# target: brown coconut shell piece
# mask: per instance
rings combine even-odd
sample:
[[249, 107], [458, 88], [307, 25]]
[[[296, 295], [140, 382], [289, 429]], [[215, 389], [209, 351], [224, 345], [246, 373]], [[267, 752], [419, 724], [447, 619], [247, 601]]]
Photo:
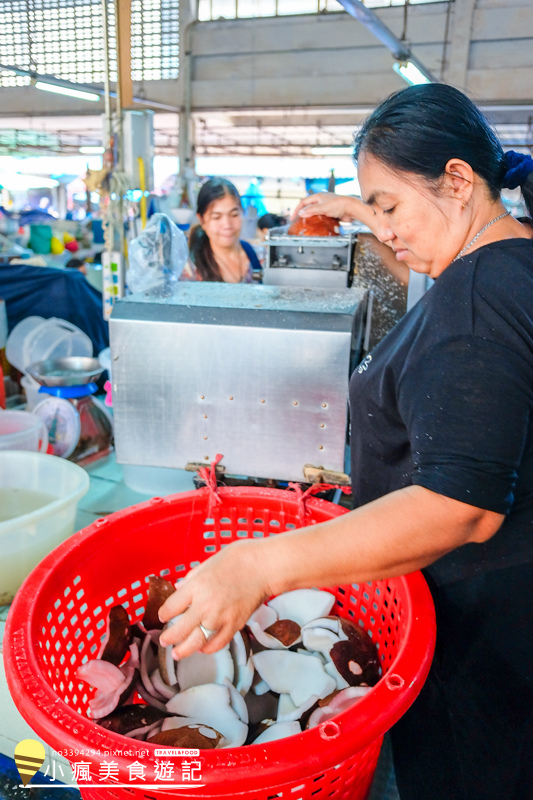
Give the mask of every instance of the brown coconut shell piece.
[[366, 685], [371, 687], [379, 681], [379, 658], [375, 645], [370, 638], [360, 627], [345, 619], [341, 619], [342, 630], [349, 639], [335, 643], [330, 652], [330, 656], [338, 671], [350, 686]]
[[299, 236], [338, 236], [340, 232], [340, 224], [339, 220], [325, 215], [318, 214], [305, 218], [296, 217], [288, 230], [288, 235]]
[[263, 631], [272, 636], [282, 643], [285, 647], [289, 647], [300, 638], [301, 632], [300, 626], [294, 621], [286, 619], [278, 620]]
[[308, 728], [309, 719], [314, 711], [318, 708], [324, 706], [328, 705], [331, 700], [341, 691], [337, 689], [331, 693], [324, 698], [320, 699], [301, 715], [300, 720], [299, 719], [303, 731]]
[[140, 704], [130, 704], [119, 707], [105, 717], [96, 720], [98, 724], [110, 731], [124, 735], [132, 731], [140, 728], [147, 727], [171, 715], [151, 706]]
[[159, 620], [158, 611], [169, 596], [170, 597], [175, 591], [175, 587], [168, 581], [156, 575], [149, 576], [149, 584], [148, 595], [145, 612], [142, 621], [142, 623], [147, 631], [157, 629], [161, 630], [164, 623]]
[[117, 666], [121, 664], [127, 654], [132, 637], [129, 617], [125, 608], [121, 605], [116, 605], [110, 609], [108, 617], [108, 638], [100, 657], [102, 660], [107, 661]]
[[[219, 732], [207, 725], [194, 725], [177, 728], [171, 728], [161, 732], [147, 739], [147, 742], [172, 747], [178, 747], [190, 749], [215, 749], [217, 745], [223, 737]], [[203, 728], [213, 732], [214, 736], [210, 737], [206, 736], [201, 732]]]

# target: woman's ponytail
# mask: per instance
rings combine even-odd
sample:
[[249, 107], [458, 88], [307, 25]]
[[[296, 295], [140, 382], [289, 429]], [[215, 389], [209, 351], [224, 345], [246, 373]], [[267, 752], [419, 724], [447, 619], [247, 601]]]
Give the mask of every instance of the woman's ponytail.
[[533, 219], [533, 159], [530, 155], [520, 153], [510, 150], [505, 153], [505, 160], [506, 172], [503, 181], [503, 188], [513, 189], [520, 187], [529, 214]]
[[199, 276], [202, 281], [217, 282], [222, 282], [222, 278], [219, 267], [215, 259], [211, 246], [209, 238], [201, 226], [198, 224], [191, 228], [189, 235], [189, 256], [196, 269]]

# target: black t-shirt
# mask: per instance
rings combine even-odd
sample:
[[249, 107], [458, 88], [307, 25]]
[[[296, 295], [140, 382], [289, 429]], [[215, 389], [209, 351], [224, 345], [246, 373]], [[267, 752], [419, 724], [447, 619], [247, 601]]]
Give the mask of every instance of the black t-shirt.
[[533, 240], [515, 239], [491, 243], [452, 263], [413, 309], [405, 315], [355, 371], [350, 384], [352, 481], [356, 507], [412, 483], [472, 505], [507, 515], [499, 532], [485, 544], [466, 544], [436, 562], [426, 570], [437, 584], [444, 584], [495, 569], [533, 560]]

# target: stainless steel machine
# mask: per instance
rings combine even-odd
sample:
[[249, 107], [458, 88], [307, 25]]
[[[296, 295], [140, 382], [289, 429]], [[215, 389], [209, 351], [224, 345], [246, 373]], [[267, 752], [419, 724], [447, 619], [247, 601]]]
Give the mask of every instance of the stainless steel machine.
[[[368, 297], [368, 288], [313, 288], [197, 282], [178, 284], [171, 296], [159, 296], [155, 293], [133, 295], [116, 303], [110, 320], [115, 436], [118, 463], [184, 469], [187, 465], [208, 464], [221, 452], [226, 473], [268, 479], [305, 481], [313, 468], [344, 473], [348, 414], [347, 404], [349, 375], [361, 356]], [[353, 243], [346, 241], [346, 262]]]
[[411, 291], [412, 278], [418, 278], [415, 272], [410, 275], [407, 267], [398, 264], [391, 250], [378, 242], [367, 227], [357, 221], [349, 224], [342, 223], [338, 236], [292, 236], [287, 233], [289, 225], [269, 230], [265, 238], [266, 253], [263, 281], [265, 285], [298, 286], [310, 288], [334, 288], [340, 290], [353, 287], [369, 290], [369, 300], [364, 347], [367, 351], [375, 346], [403, 315], [410, 306], [408, 300], [408, 290], [414, 301], [421, 295], [420, 286]]
[[364, 353], [375, 345], [405, 313], [407, 304], [407, 270], [397, 263], [392, 252], [358, 225], [331, 237], [288, 236], [285, 228], [273, 229], [268, 236], [263, 285], [212, 283], [179, 283], [169, 297], [160, 292], [133, 295], [116, 303], [110, 322], [116, 453], [119, 463], [144, 467], [185, 469], [210, 462], [221, 452], [226, 474], [276, 480], [313, 481], [325, 475], [327, 483], [348, 482], [346, 460], [348, 383], [351, 372]]
[[325, 288], [347, 288], [351, 286], [353, 277], [355, 245], [357, 240], [357, 234], [353, 229], [335, 236], [292, 236], [287, 233], [287, 226], [274, 228], [267, 232], [265, 243], [267, 250], [263, 278], [263, 283], [267, 285], [298, 286]]

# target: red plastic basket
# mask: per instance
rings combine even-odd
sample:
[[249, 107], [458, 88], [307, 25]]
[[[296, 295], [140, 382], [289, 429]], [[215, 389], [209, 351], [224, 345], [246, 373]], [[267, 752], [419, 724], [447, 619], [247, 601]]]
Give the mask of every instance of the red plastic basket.
[[[225, 544], [238, 539], [270, 536], [298, 526], [300, 506], [294, 492], [253, 488], [220, 488], [220, 500], [207, 519], [210, 494], [208, 488], [161, 499], [157, 498], [99, 520], [58, 547], [34, 569], [17, 594], [8, 619], [3, 642], [8, 684], [17, 707], [38, 736], [73, 762], [90, 763], [90, 788], [79, 785], [85, 800], [183, 798], [187, 797], [253, 800], [309, 800], [324, 797], [364, 800], [371, 784], [383, 736], [413, 702], [427, 676], [434, 648], [435, 626], [432, 598], [420, 572], [401, 578], [333, 588], [337, 600], [332, 612], [356, 621], [366, 630], [378, 647], [384, 675], [377, 685], [353, 708], [318, 727], [289, 738], [261, 745], [200, 752], [201, 784], [184, 790], [156, 781], [155, 746], [110, 733], [85, 716], [92, 690], [74, 677], [77, 667], [96, 655], [105, 630], [108, 608], [122, 602], [133, 621], [142, 618], [150, 574], [159, 574], [174, 582]], [[307, 525], [346, 513], [342, 508], [316, 498], [307, 502]], [[119, 766], [117, 786], [113, 780], [101, 781], [100, 767], [104, 754]], [[132, 788], [128, 766], [136, 760], [146, 767], [144, 788]]]

